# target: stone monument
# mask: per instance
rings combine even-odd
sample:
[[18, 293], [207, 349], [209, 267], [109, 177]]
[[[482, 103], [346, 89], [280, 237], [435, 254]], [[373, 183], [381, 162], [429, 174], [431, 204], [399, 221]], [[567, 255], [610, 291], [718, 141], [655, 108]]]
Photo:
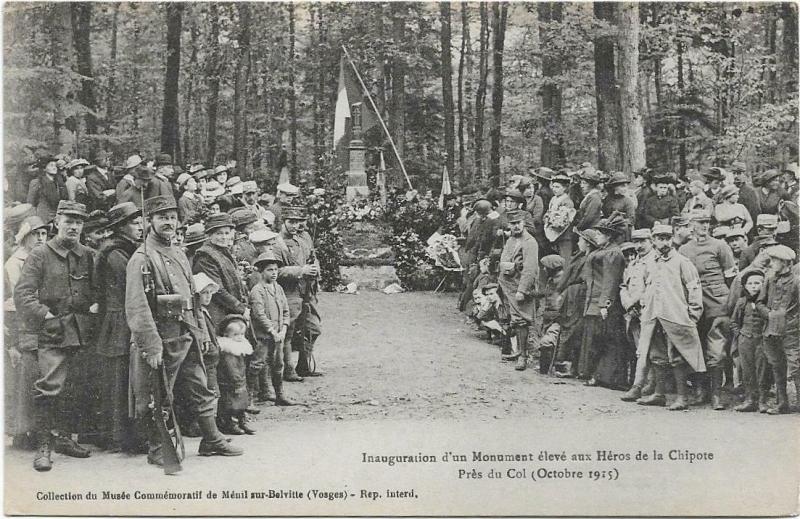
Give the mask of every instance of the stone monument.
[[362, 103], [358, 102], [351, 105], [352, 129], [352, 139], [349, 145], [349, 167], [347, 173], [346, 200], [350, 201], [356, 198], [369, 196], [369, 189], [367, 183], [367, 176], [365, 168], [365, 162], [366, 148], [362, 139]]

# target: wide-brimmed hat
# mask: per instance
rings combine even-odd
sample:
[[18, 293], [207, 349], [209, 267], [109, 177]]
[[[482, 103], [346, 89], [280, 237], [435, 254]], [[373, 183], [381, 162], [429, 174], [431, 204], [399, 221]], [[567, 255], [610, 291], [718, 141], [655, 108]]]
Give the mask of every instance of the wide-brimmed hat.
[[601, 176], [597, 170], [593, 169], [582, 169], [578, 174], [580, 179], [588, 182], [596, 184], [601, 182]]
[[231, 229], [235, 229], [235, 226], [233, 220], [229, 214], [225, 213], [221, 213], [212, 216], [207, 219], [205, 223], [205, 230], [207, 235], [211, 234], [218, 229], [226, 227], [230, 227]]
[[753, 180], [753, 184], [756, 186], [764, 186], [768, 183], [782, 174], [779, 170], [775, 169], [771, 169], [755, 174]]
[[183, 245], [186, 246], [194, 245], [203, 242], [207, 240], [207, 236], [205, 231], [205, 227], [203, 223], [198, 222], [187, 226], [185, 232]]
[[144, 201], [144, 212], [148, 216], [171, 210], [177, 210], [177, 204], [174, 198], [168, 195], [160, 195], [149, 198]]
[[107, 216], [108, 222], [107, 227], [112, 228], [138, 216], [141, 215], [141, 210], [132, 202], [124, 202], [111, 207], [108, 211]]
[[227, 179], [225, 183], [225, 187], [229, 189], [233, 187], [238, 184], [241, 184], [242, 182], [241, 178], [238, 176], [232, 176]]
[[594, 229], [587, 229], [583, 230], [573, 229], [576, 234], [584, 239], [593, 246], [597, 247], [599, 243], [599, 236], [600, 232]]
[[258, 217], [255, 212], [248, 208], [244, 207], [239, 207], [232, 209], [229, 213], [233, 222], [235, 227], [238, 228], [254, 223], [258, 221]]
[[739, 188], [734, 185], [726, 185], [720, 190], [716, 197], [718, 201], [724, 200], [735, 194], [739, 194]]
[[506, 198], [511, 198], [518, 201], [525, 201], [525, 198], [521, 191], [515, 188], [511, 188], [506, 190], [505, 195]]
[[193, 175], [202, 171], [205, 171], [206, 167], [202, 164], [196, 163], [198, 164], [193, 164], [189, 166], [188, 172]]
[[143, 159], [138, 155], [131, 155], [126, 161], [124, 167], [124, 169], [131, 169], [136, 167], [143, 163]]
[[80, 217], [85, 220], [88, 216], [85, 204], [67, 200], [60, 200], [56, 212], [57, 215], [67, 215]]
[[203, 192], [203, 196], [213, 199], [224, 194], [225, 190], [217, 181], [212, 180], [207, 183]]
[[77, 158], [72, 160], [67, 163], [66, 168], [68, 171], [74, 168], [82, 166], [84, 167], [89, 166], [89, 162], [86, 160], [82, 158]]
[[277, 264], [279, 267], [283, 265], [283, 261], [276, 257], [271, 248], [258, 256], [253, 265], [253, 266], [260, 269], [260, 265], [272, 263]]
[[711, 167], [706, 171], [702, 173], [703, 177], [709, 180], [717, 180], [721, 181], [725, 179], [725, 174], [723, 169], [718, 167]]
[[655, 184], [676, 184], [677, 180], [675, 175], [670, 172], [663, 172], [652, 176], [651, 182]]
[[630, 180], [625, 172], [618, 171], [611, 174], [610, 178], [605, 182], [606, 186], [611, 186], [625, 184], [630, 183]]
[[214, 168], [213, 176], [219, 175], [219, 174], [223, 173], [227, 173], [230, 169], [225, 165], [219, 165]]
[[190, 178], [194, 178], [189, 174], [187, 173], [181, 173], [177, 178], [175, 183], [179, 186], [183, 186]]
[[102, 210], [95, 210], [89, 214], [84, 225], [83, 231], [87, 234], [93, 232], [106, 229], [108, 227], [109, 221]]
[[533, 176], [546, 181], [550, 181], [555, 173], [553, 170], [547, 167], [539, 167], [532, 172]]
[[218, 291], [220, 287], [213, 279], [209, 277], [206, 273], [200, 272], [200, 273], [193, 275], [193, 279], [196, 293], [199, 293], [210, 286], [212, 289], [212, 294]]
[[32, 215], [25, 218], [20, 226], [19, 230], [15, 236], [15, 244], [20, 244], [29, 235], [36, 230], [48, 227], [48, 224], [37, 215]]
[[286, 220], [290, 219], [303, 220], [307, 219], [307, 211], [305, 207], [301, 206], [288, 206], [283, 209], [283, 219]]
[[12, 230], [29, 216], [34, 213], [35, 209], [33, 205], [28, 203], [23, 203], [4, 210], [4, 225]]

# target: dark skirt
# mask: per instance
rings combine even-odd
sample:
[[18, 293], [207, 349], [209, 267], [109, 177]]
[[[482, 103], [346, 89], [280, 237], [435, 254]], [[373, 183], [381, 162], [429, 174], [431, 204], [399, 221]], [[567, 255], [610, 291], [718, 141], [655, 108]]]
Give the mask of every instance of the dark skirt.
[[579, 366], [579, 373], [584, 378], [595, 378], [597, 382], [607, 387], [620, 388], [626, 384], [628, 371], [628, 366], [631, 355], [625, 336], [624, 320], [618, 312], [611, 310], [605, 320], [598, 316], [584, 316], [584, 325]]
[[133, 422], [129, 416], [129, 369], [130, 359], [128, 355], [109, 357], [99, 355], [99, 383], [98, 388], [101, 397], [98, 408], [97, 432], [101, 442], [109, 445], [113, 444], [122, 447], [131, 444], [134, 437]]

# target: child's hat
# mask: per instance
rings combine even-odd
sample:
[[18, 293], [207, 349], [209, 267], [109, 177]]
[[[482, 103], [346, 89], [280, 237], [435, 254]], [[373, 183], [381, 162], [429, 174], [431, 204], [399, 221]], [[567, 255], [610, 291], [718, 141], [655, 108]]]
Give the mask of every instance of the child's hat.
[[247, 326], [247, 322], [242, 314], [228, 314], [221, 320], [217, 328], [217, 334], [222, 335], [223, 333], [230, 324], [235, 321], [240, 321]]
[[212, 293], [216, 293], [219, 289], [219, 285], [215, 282], [206, 274], [201, 272], [197, 274], [193, 275], [193, 279], [195, 287], [196, 293], [199, 293], [210, 286], [212, 287]]
[[759, 276], [764, 277], [765, 275], [763, 271], [759, 269], [752, 269], [746, 271], [742, 274], [741, 281], [741, 285], [744, 286], [747, 282], [749, 278], [755, 275]]

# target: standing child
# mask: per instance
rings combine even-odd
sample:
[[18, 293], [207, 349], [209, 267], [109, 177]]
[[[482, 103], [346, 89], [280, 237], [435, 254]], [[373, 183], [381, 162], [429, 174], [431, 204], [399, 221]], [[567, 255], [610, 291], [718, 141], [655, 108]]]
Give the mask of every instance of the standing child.
[[259, 282], [250, 290], [251, 314], [257, 343], [255, 351], [250, 363], [250, 379], [257, 377], [262, 393], [268, 392], [269, 383], [268, 374], [275, 392], [275, 404], [279, 406], [290, 406], [296, 404], [284, 396], [283, 389], [283, 374], [284, 368], [283, 347], [290, 319], [288, 302], [281, 286], [277, 283], [278, 269], [282, 264], [270, 248], [256, 259], [254, 266], [259, 273]]
[[247, 324], [243, 316], [239, 314], [229, 314], [219, 323], [217, 340], [220, 347], [220, 357], [217, 376], [221, 396], [219, 401], [218, 418], [220, 431], [226, 434], [238, 435], [245, 434], [255, 434], [254, 430], [249, 427], [246, 411], [249, 401], [246, 380], [246, 356], [253, 354], [253, 347], [247, 340], [245, 336]]
[[741, 296], [737, 301], [732, 313], [731, 326], [734, 339], [737, 343], [742, 372], [742, 377], [746, 392], [745, 401], [734, 409], [740, 412], [752, 412], [757, 410], [763, 413], [767, 412], [769, 408], [767, 403], [770, 380], [768, 374], [769, 366], [764, 354], [762, 333], [764, 328], [765, 320], [756, 308], [756, 301], [762, 289], [764, 278], [764, 272], [754, 269], [746, 272], [742, 275], [741, 282], [743, 287]]
[[[203, 345], [202, 357], [206, 372], [208, 387], [217, 397], [217, 401], [214, 407], [218, 407], [219, 403], [220, 392], [218, 384], [217, 371], [220, 355], [220, 350], [215, 331], [215, 327], [209, 313], [207, 308], [214, 294], [219, 290], [219, 286], [205, 273], [199, 273], [193, 276], [195, 287], [197, 291], [199, 302], [209, 336], [209, 340], [207, 344]], [[194, 430], [200, 431], [196, 427], [192, 426], [190, 432]], [[215, 416], [218, 412], [215, 408]]]

